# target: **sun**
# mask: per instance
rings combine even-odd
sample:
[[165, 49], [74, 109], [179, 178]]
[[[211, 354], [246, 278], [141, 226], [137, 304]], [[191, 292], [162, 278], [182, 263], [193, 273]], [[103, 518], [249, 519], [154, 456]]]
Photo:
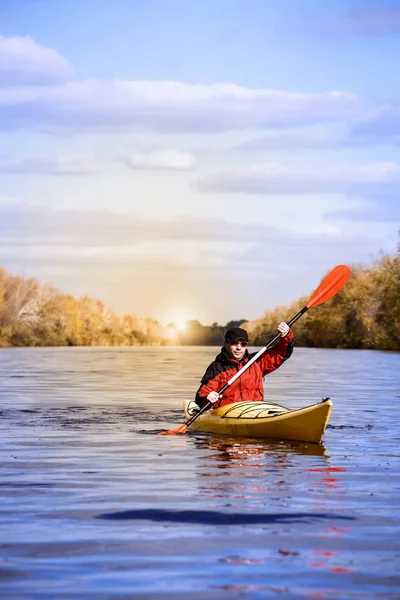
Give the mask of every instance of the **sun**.
[[177, 332], [182, 333], [187, 330], [187, 320], [183, 318], [176, 318], [178, 319], [174, 319], [173, 321], [175, 324]]
[[173, 327], [177, 333], [183, 333], [187, 330], [188, 322], [189, 318], [186, 312], [182, 311], [171, 311], [168, 317], [168, 321]]

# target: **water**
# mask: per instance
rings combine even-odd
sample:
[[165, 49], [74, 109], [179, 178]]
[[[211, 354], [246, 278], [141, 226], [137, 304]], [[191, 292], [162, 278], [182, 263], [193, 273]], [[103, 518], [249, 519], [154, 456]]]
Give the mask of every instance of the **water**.
[[268, 399], [295, 409], [331, 396], [334, 406], [322, 445], [233, 439], [192, 432], [186, 436], [166, 437], [156, 435], [183, 422], [182, 402], [196, 391], [201, 374], [216, 353], [217, 348], [76, 348], [72, 349], [13, 349], [0, 351], [0, 597], [4, 600], [170, 598], [208, 599], [255, 598], [398, 599], [400, 586], [399, 477], [399, 446], [400, 354], [369, 351], [296, 349], [290, 361], [265, 379]]

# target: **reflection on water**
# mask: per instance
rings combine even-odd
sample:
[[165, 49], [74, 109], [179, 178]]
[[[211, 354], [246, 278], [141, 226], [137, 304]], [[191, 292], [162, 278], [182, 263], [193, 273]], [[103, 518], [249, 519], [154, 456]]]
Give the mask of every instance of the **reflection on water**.
[[400, 354], [356, 351], [297, 350], [290, 362], [266, 379], [268, 399], [297, 409], [329, 395], [335, 403], [322, 445], [234, 438], [191, 432], [184, 436], [163, 437], [156, 434], [183, 421], [182, 401], [194, 393], [203, 370], [215, 354], [215, 348], [86, 348], [82, 349], [29, 349], [0, 351], [0, 502], [0, 577], [1, 597], [20, 600], [139, 598], [175, 597], [212, 600], [222, 598], [381, 598], [396, 599], [400, 583], [397, 574], [400, 535], [398, 512], [398, 423]]
[[223, 462], [229, 469], [229, 461], [242, 460], [255, 455], [264, 456], [279, 456], [279, 459], [286, 454], [290, 457], [291, 455], [296, 454], [322, 457], [326, 455], [326, 447], [322, 444], [311, 444], [286, 441], [266, 441], [257, 439], [222, 436], [217, 436], [213, 434], [204, 434], [204, 437], [195, 439], [196, 446], [200, 449], [214, 450], [218, 452], [211, 455], [215, 460]]

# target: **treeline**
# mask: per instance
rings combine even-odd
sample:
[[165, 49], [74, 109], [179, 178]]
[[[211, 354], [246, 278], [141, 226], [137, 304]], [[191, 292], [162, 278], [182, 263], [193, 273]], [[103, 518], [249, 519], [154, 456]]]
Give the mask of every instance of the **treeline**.
[[222, 345], [224, 342], [224, 335], [227, 330], [233, 327], [240, 327], [248, 322], [244, 319], [234, 321], [230, 321], [224, 327], [215, 322], [210, 326], [203, 326], [199, 321], [193, 320], [188, 321], [186, 329], [178, 335], [179, 343], [182, 345]]
[[[204, 326], [197, 320], [188, 321], [185, 331], [180, 332], [173, 323], [165, 327], [154, 319], [137, 317], [130, 315], [119, 317], [100, 301], [84, 296], [78, 299], [62, 293], [50, 285], [42, 285], [35, 279], [26, 279], [11, 274], [0, 266], [0, 347], [17, 346], [117, 346], [158, 345], [219, 345], [223, 343], [225, 331], [231, 327], [242, 326], [248, 330], [251, 344], [261, 347], [275, 335], [277, 325], [281, 320], [289, 321], [307, 302], [309, 297], [299, 299], [288, 307], [278, 307], [257, 320], [248, 322], [244, 319], [230, 322], [223, 326], [214, 323], [210, 326]], [[383, 255], [370, 266], [357, 265], [351, 266], [352, 276], [341, 292], [327, 302], [307, 312], [294, 326], [297, 346], [313, 347], [400, 350], [400, 243], [398, 253], [393, 256]]]
[[[400, 243], [395, 256], [382, 256], [370, 266], [351, 266], [352, 275], [349, 281], [337, 295], [326, 303], [308, 311], [294, 326], [295, 340], [296, 346], [338, 348], [400, 350]], [[309, 297], [298, 300], [288, 307], [280, 307], [268, 312], [261, 318], [245, 325], [253, 345], [263, 345], [275, 335], [277, 322], [290, 320], [308, 301]]]
[[50, 285], [42, 285], [35, 279], [27, 279], [12, 275], [0, 267], [0, 347], [15, 346], [95, 346], [159, 344], [176, 343], [175, 332], [170, 328], [165, 328], [153, 319], [141, 319], [130, 315], [120, 318], [100, 301], [84, 296], [78, 299], [62, 293]]
[[203, 326], [196, 320], [188, 321], [185, 332], [179, 332], [174, 322], [165, 327], [152, 318], [140, 318], [130, 315], [119, 317], [99, 300], [94, 300], [87, 296], [76, 299], [70, 295], [65, 295], [51, 285], [43, 285], [34, 278], [28, 279], [12, 275], [0, 266], [0, 347], [45, 346], [127, 346], [150, 345], [217, 345], [222, 343], [227, 328], [241, 325], [246, 320], [232, 321], [225, 326], [221, 326], [215, 323], [211, 326]]

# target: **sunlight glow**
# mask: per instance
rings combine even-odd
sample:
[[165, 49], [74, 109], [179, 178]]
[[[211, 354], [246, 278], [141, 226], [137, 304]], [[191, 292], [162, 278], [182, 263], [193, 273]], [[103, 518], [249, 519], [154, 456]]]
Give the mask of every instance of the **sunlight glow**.
[[176, 326], [176, 330], [180, 333], [183, 333], [187, 328], [187, 321], [186, 319], [178, 318], [180, 319], [175, 319], [174, 322]]
[[171, 311], [168, 318], [168, 322], [172, 325], [177, 333], [182, 333], [186, 331], [188, 323], [189, 317], [186, 312], [182, 311]]

